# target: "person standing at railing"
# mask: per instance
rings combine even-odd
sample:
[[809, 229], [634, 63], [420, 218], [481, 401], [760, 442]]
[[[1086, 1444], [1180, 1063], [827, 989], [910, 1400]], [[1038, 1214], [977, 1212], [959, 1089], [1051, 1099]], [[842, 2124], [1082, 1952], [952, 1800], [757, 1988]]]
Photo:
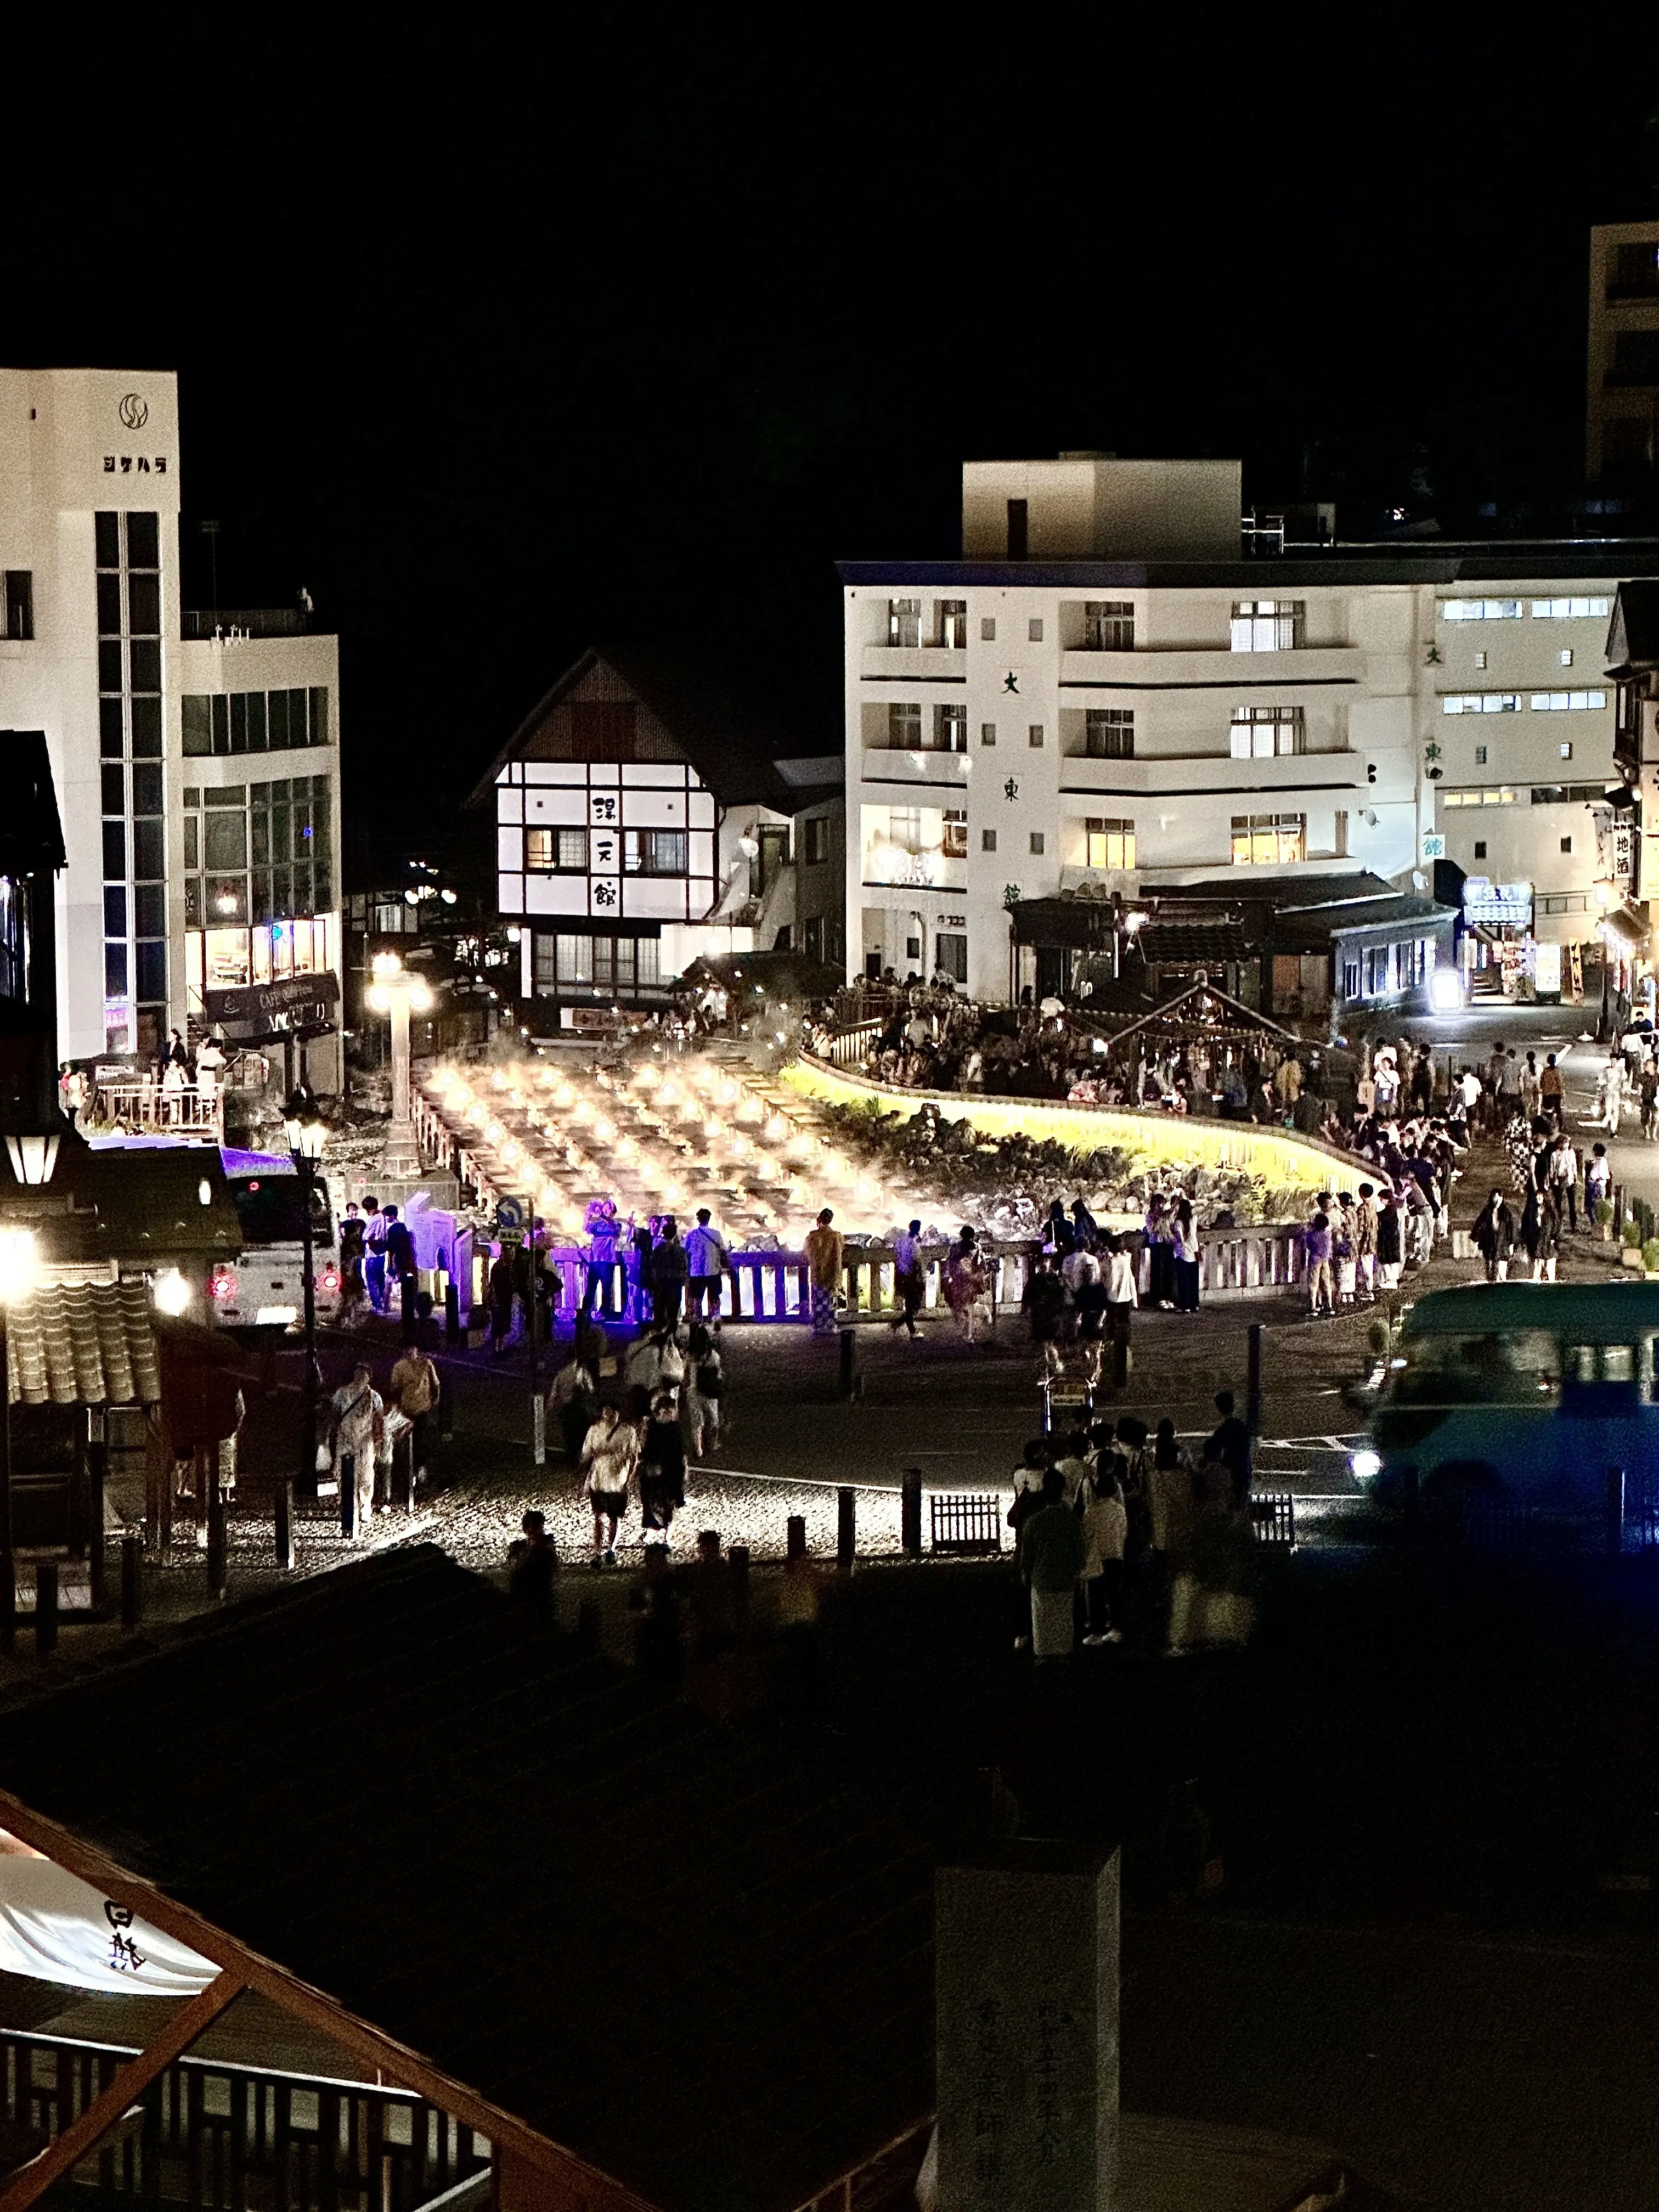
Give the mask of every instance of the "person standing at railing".
[[732, 1277], [734, 1311], [738, 1304], [735, 1273], [727, 1242], [714, 1226], [709, 1208], [698, 1209], [695, 1224], [684, 1241], [688, 1272], [688, 1315], [693, 1324], [706, 1318], [717, 1326], [720, 1310], [720, 1278], [726, 1274]]
[[216, 1031], [207, 1038], [198, 1052], [196, 1071], [198, 1096], [206, 1120], [216, 1121], [219, 1111], [222, 1075], [226, 1062], [226, 1056]]
[[803, 1242], [808, 1264], [811, 1324], [814, 1335], [832, 1336], [836, 1334], [835, 1300], [842, 1283], [844, 1273], [844, 1238], [833, 1226], [833, 1210], [826, 1207], [817, 1216], [817, 1224]]
[[181, 1123], [185, 1115], [185, 1095], [186, 1089], [186, 1071], [181, 1062], [169, 1055], [162, 1068], [161, 1091], [161, 1119], [168, 1127]]

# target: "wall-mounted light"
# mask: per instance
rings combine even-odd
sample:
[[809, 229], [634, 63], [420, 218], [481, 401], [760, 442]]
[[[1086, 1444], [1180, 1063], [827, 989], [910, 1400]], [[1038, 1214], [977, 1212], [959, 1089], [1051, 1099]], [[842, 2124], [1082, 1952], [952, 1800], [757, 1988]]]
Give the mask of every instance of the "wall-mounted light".
[[8, 1155], [17, 1182], [29, 1188], [40, 1188], [49, 1182], [55, 1169], [59, 1148], [59, 1135], [56, 1133], [27, 1133], [6, 1135]]

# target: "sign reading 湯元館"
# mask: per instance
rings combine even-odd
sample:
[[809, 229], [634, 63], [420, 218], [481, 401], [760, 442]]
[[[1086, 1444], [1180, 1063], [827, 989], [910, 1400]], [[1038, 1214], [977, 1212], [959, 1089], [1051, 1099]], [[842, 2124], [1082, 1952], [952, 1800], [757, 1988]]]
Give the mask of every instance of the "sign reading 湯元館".
[[206, 991], [204, 995], [204, 1013], [210, 1021], [264, 1019], [328, 1011], [339, 1002], [338, 980], [331, 970], [318, 973], [276, 979], [268, 983]]

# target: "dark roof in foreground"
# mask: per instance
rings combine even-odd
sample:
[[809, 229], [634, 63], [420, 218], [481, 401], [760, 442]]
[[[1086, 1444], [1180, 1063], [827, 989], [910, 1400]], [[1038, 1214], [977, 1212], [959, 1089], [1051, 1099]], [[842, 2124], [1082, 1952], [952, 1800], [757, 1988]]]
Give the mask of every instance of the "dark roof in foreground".
[[932, 1857], [911, 1835], [812, 1780], [784, 1752], [700, 1720], [627, 1672], [522, 1630], [497, 1590], [425, 1545], [380, 1556], [234, 1610], [157, 1652], [0, 1717], [0, 1784], [235, 1936], [668, 2212], [788, 2212], [932, 2111], [933, 2100]]
[[1620, 584], [1610, 623], [1607, 655], [1610, 672], [1659, 666], [1659, 581], [1644, 580]]

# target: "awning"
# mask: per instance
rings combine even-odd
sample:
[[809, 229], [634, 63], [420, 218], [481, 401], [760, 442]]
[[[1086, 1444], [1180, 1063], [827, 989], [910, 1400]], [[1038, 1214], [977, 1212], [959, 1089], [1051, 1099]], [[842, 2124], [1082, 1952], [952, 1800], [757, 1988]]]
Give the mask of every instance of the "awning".
[[206, 1988], [220, 1971], [214, 1964], [66, 1870], [8, 1839], [0, 1856], [0, 1971], [37, 1979], [122, 1996], [191, 1996]]
[[161, 1386], [148, 1288], [139, 1279], [117, 1283], [43, 1285], [8, 1307], [6, 1332], [9, 1395], [11, 1401], [29, 1404], [129, 1405], [159, 1401]]
[[1609, 936], [1617, 939], [1629, 952], [1637, 952], [1645, 948], [1650, 939], [1651, 926], [1646, 915], [1627, 903], [1603, 916], [1603, 925]]

